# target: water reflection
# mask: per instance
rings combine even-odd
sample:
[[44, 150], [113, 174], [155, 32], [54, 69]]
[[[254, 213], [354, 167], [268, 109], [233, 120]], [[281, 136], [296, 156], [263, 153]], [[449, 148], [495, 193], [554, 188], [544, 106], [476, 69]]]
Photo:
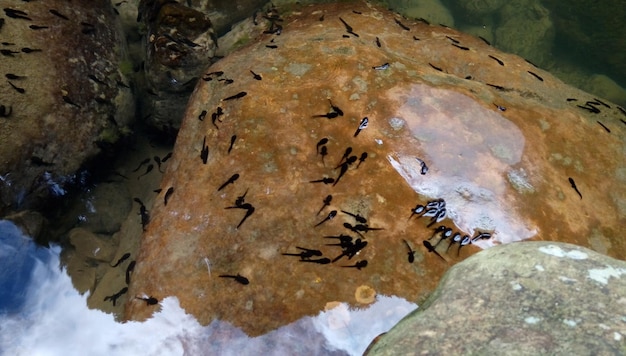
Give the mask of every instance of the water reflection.
[[[433, 199], [443, 198], [446, 202], [450, 217], [458, 228], [473, 234], [475, 230], [496, 231], [495, 239], [477, 242], [482, 248], [492, 244], [496, 240], [504, 243], [531, 238], [535, 233], [515, 212], [517, 208], [510, 195], [511, 182], [507, 179], [514, 171], [519, 179], [523, 178], [513, 167], [521, 161], [525, 140], [520, 129], [496, 110], [487, 109], [469, 97], [454, 91], [435, 88], [425, 85], [413, 85], [409, 92], [400, 89], [389, 94], [400, 103], [394, 123], [401, 120], [415, 139], [415, 144], [393, 147], [395, 154], [388, 157], [389, 162], [416, 192]], [[416, 157], [420, 157], [429, 164], [428, 180], [421, 173], [421, 166]]]
[[378, 296], [376, 302], [364, 309], [351, 309], [346, 303], [338, 303], [331, 309], [321, 312], [316, 317], [306, 317], [260, 337], [250, 338], [239, 329], [226, 322], [214, 321], [206, 327], [201, 326], [194, 317], [185, 313], [175, 297], [164, 298], [160, 303], [161, 310], [145, 322], [116, 323], [112, 314], [86, 308], [87, 295], [80, 295], [73, 287], [70, 279], [59, 263], [60, 248], [40, 249], [9, 221], [0, 221], [0, 244], [2, 273], [0, 277], [0, 349], [7, 355], [228, 355], [255, 354], [277, 355], [292, 354], [323, 355], [360, 355], [375, 336], [389, 329], [417, 306], [397, 297]]

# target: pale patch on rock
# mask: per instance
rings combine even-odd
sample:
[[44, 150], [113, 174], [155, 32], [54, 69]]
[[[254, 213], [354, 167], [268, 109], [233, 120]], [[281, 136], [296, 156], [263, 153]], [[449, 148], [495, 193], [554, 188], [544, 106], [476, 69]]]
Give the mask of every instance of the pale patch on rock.
[[588, 272], [588, 277], [598, 282], [603, 284], [607, 284], [609, 279], [612, 277], [619, 278], [622, 276], [621, 275], [626, 273], [626, 269], [622, 268], [615, 268], [611, 266], [607, 266], [606, 268], [598, 269], [590, 269]]
[[524, 321], [528, 324], [536, 324], [542, 320], [543, 319], [536, 317], [532, 317], [532, 316], [524, 319]]
[[311, 65], [306, 63], [290, 63], [283, 69], [287, 72], [293, 75], [301, 77], [305, 74], [311, 69]]
[[369, 304], [375, 301], [376, 299], [376, 291], [372, 288], [363, 284], [356, 289], [355, 294], [355, 298], [358, 303], [365, 304]]
[[405, 122], [402, 118], [397, 117], [393, 117], [388, 120], [389, 125], [390, 125], [393, 130], [398, 131], [400, 130], [404, 127], [406, 123]]
[[558, 276], [558, 279], [563, 282], [567, 284], [574, 284], [572, 283], [577, 282], [577, 280], [575, 279], [564, 276]]
[[528, 180], [527, 174], [523, 168], [518, 169], [513, 169], [507, 172], [507, 176], [509, 181], [514, 188], [520, 193], [534, 193], [535, 189]]
[[582, 251], [572, 250], [567, 252], [563, 250], [559, 247], [554, 245], [545, 246], [539, 247], [539, 251], [553, 256], [561, 258], [565, 257], [577, 260], [587, 259], [588, 255]]
[[564, 319], [563, 322], [565, 324], [571, 327], [575, 327], [578, 323], [577, 321], [568, 319]]

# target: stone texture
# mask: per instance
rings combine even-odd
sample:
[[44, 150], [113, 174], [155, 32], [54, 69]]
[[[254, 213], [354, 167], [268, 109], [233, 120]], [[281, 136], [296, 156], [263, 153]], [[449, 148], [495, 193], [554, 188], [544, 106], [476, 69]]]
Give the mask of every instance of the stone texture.
[[555, 354], [590, 355], [620, 355], [626, 353], [626, 262], [613, 259], [582, 247], [563, 243], [541, 242], [524, 242], [495, 247], [479, 253], [454, 266], [446, 273], [437, 289], [420, 308], [406, 317], [370, 347], [368, 355], [433, 354], [497, 354], [520, 355]]
[[[421, 246], [439, 224], [471, 236], [478, 231], [492, 231], [493, 239], [477, 243], [483, 247], [535, 237], [603, 247], [611, 256], [626, 258], [626, 247], [620, 233], [625, 222], [625, 167], [622, 114], [613, 104], [610, 110], [599, 104], [597, 115], [578, 107], [594, 97], [569, 86], [516, 56], [499, 52], [479, 39], [444, 27], [412, 22], [366, 3], [295, 7], [285, 18], [281, 35], [267, 34], [205, 70], [212, 80], [201, 81], [191, 97], [177, 143], [151, 210], [151, 221], [142, 238], [129, 295], [177, 296], [183, 307], [205, 325], [217, 318], [231, 323], [253, 336], [322, 310], [328, 301], [355, 303], [356, 288], [366, 285], [378, 295], [395, 295], [415, 302], [432, 292], [438, 280], [448, 266], [478, 250], [465, 246], [457, 259], [458, 243], [450, 250], [448, 239], [436, 247], [447, 263]], [[297, 246], [321, 250], [324, 257], [335, 258], [342, 251], [323, 236], [357, 235], [343, 226], [358, 223], [341, 209], [367, 218], [369, 226], [384, 229], [363, 234], [369, 245], [350, 261], [345, 258], [325, 266], [281, 254], [298, 252]], [[442, 198], [446, 203], [448, 219], [428, 228], [428, 218], [409, 218], [415, 205]], [[341, 156], [351, 146], [355, 161], [364, 152], [369, 153], [365, 162], [352, 164], [335, 186], [309, 182], [327, 177], [339, 179]], [[145, 319], [156, 309], [132, 298], [124, 311], [127, 319]], [[330, 100], [345, 114], [331, 119], [311, 116], [332, 113]], [[403, 238], [417, 251], [414, 264], [409, 264]], [[247, 286], [219, 276], [239, 274], [250, 280]], [[237, 228], [247, 212], [234, 205], [253, 204], [255, 212]], [[315, 145], [325, 137], [328, 156], [320, 157]], [[341, 268], [361, 260], [369, 261], [365, 269]], [[354, 137], [361, 120], [367, 116], [370, 124]], [[334, 209], [336, 217], [316, 227]], [[430, 167], [424, 176], [417, 158]], [[318, 214], [328, 194], [333, 201]], [[236, 173], [239, 179], [217, 190]], [[573, 177], [582, 200], [567, 180]], [[353, 29], [349, 34], [340, 17]], [[211, 119], [220, 107], [224, 114]], [[612, 129], [607, 133], [597, 121]], [[373, 69], [388, 62], [387, 69]], [[217, 79], [233, 79], [231, 85]]]
[[[68, 213], [64, 215], [64, 219], [71, 220], [66, 223], [72, 226], [77, 225], [94, 233], [111, 235], [118, 231], [122, 223], [129, 214], [132, 206], [132, 200], [128, 188], [128, 184], [122, 181], [112, 182], [102, 183], [93, 188], [79, 194], [73, 205], [68, 209]], [[122, 178], [117, 176], [118, 180]]]
[[[0, 48], [3, 52], [0, 67], [4, 79], [0, 87], [0, 100], [4, 113], [0, 120], [0, 216], [13, 209], [39, 208], [51, 197], [65, 194], [64, 185], [76, 179], [75, 173], [83, 163], [111, 145], [127, 132], [127, 126], [134, 118], [134, 104], [130, 89], [117, 83], [129, 84], [121, 67], [125, 55], [125, 43], [110, 3], [104, 0], [76, 4], [65, 1], [29, 2], [12, 0], [3, 2], [3, 24], [0, 30]], [[26, 18], [11, 18], [12, 10], [23, 11]], [[53, 9], [68, 19], [52, 14], [49, 9]]]
[[450, 27], [454, 27], [454, 19], [446, 7], [438, 0], [412, 0], [400, 5], [401, 6], [395, 10], [407, 17], [416, 19], [421, 18], [425, 19], [430, 22], [436, 24], [442, 24]]
[[516, 0], [507, 3], [498, 13], [503, 18], [495, 31], [496, 44], [498, 48], [508, 52], [515, 53], [533, 62], [542, 64], [548, 62], [552, 59], [550, 55], [555, 35], [554, 27], [551, 20], [550, 13], [538, 0]]
[[213, 0], [209, 1], [203, 0], [191, 0], [187, 2], [189, 6], [199, 11], [206, 12], [211, 20], [218, 36], [223, 35], [231, 30], [231, 26], [247, 17], [251, 17], [255, 14], [261, 14], [258, 10], [268, 3], [262, 0], [238, 0], [234, 1], [224, 0]]
[[[167, 148], [152, 146], [146, 139], [140, 138], [137, 143], [136, 149], [129, 153], [128, 157], [115, 170], [128, 179], [124, 179], [113, 172], [109, 178], [118, 182], [105, 184], [110, 187], [96, 194], [95, 201], [99, 200], [102, 192], [108, 191], [116, 197], [108, 204], [98, 204], [97, 215], [110, 216], [117, 216], [122, 210], [126, 212], [126, 217], [113, 235], [108, 237], [108, 259], [95, 260], [89, 256], [85, 257], [75, 253], [73, 255], [67, 254], [63, 260], [76, 287], [90, 276], [95, 274], [95, 280], [92, 285], [88, 299], [88, 304], [91, 308], [95, 308], [112, 313], [118, 318], [123, 314], [124, 301], [130, 296], [126, 293], [121, 296], [115, 306], [108, 300], [103, 298], [113, 295], [127, 286], [126, 272], [131, 262], [135, 260], [142, 232], [142, 228], [139, 204], [136, 199], [140, 200], [148, 209], [152, 206], [156, 195], [153, 190], [158, 186], [161, 179], [160, 171], [169, 165], [170, 161], [162, 162], [160, 169], [156, 164], [154, 158], [140, 166], [141, 161], [157, 156], [165, 159], [168, 153]], [[130, 257], [117, 266], [113, 267], [119, 259], [129, 252]], [[73, 229], [84, 232], [95, 225], [87, 223], [83, 228]], [[153, 164], [153, 169], [145, 175], [149, 164]], [[132, 197], [126, 195], [128, 191], [133, 191]], [[128, 275], [131, 281], [133, 276], [132, 270]], [[131, 203], [133, 209], [128, 210]], [[152, 214], [149, 209], [146, 214]], [[71, 260], [76, 257], [78, 261]]]
[[626, 104], [626, 90], [618, 84], [613, 80], [607, 76], [602, 74], [593, 74], [587, 79], [583, 85], [583, 88], [587, 89], [590, 92], [597, 93], [597, 94], [614, 102], [622, 104]]
[[111, 243], [111, 239], [106, 237], [98, 236], [83, 228], [75, 228], [69, 232], [69, 242], [75, 249], [78, 254], [95, 260], [108, 262], [112, 260], [114, 255], [115, 251]]
[[207, 14], [175, 2], [164, 0], [157, 1], [142, 1], [139, 6], [140, 19], [148, 29], [145, 38], [145, 62], [144, 71], [145, 85], [147, 93], [141, 97], [143, 110], [148, 113], [146, 122], [159, 129], [170, 126], [178, 128], [189, 96], [204, 69], [211, 63], [217, 44], [217, 38]]
[[455, 5], [461, 9], [467, 16], [472, 17], [482, 16], [493, 12], [498, 10], [508, 2], [504, 0], [463, 0], [455, 3]]

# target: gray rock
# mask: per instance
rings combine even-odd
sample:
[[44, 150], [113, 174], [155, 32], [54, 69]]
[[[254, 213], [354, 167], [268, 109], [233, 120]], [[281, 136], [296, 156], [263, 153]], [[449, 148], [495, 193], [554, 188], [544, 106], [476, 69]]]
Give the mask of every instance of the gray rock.
[[456, 265], [447, 272], [436, 291], [418, 310], [409, 315], [371, 346], [369, 355], [426, 354], [486, 354], [529, 355], [545, 354], [606, 355], [626, 354], [626, 277], [626, 262], [610, 258], [585, 248], [569, 244], [550, 242], [525, 242], [499, 246], [481, 252]]

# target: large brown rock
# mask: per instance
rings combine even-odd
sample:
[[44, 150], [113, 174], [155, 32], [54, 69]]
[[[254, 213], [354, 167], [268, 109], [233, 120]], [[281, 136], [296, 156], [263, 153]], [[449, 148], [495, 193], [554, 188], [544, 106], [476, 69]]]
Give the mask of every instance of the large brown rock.
[[[170, 162], [161, 184], [162, 190], [151, 209], [151, 221], [143, 237], [128, 295], [177, 296], [182, 306], [206, 325], [216, 318], [232, 323], [253, 336], [322, 310], [328, 301], [346, 301], [358, 306], [372, 293], [399, 296], [415, 302], [430, 293], [447, 267], [478, 249], [464, 246], [457, 259], [458, 242], [449, 248], [451, 237], [436, 246], [446, 263], [422, 246], [438, 225], [449, 227], [463, 236], [489, 230], [494, 237], [477, 243], [484, 246], [537, 237], [565, 241], [591, 247], [619, 258], [626, 257], [621, 231], [626, 221], [624, 134], [623, 114], [615, 106], [605, 107], [588, 94], [568, 86], [520, 58], [497, 51], [479, 39], [445, 27], [416, 23], [365, 3], [304, 6], [283, 17], [281, 35], [269, 34], [210, 67], [193, 94]], [[344, 211], [367, 218], [368, 227], [385, 229], [359, 233], [368, 244], [356, 256], [324, 265], [281, 254], [299, 253], [298, 246], [321, 251], [323, 255], [304, 259], [337, 258], [342, 248], [326, 245], [339, 241], [324, 236], [360, 236], [347, 228], [360, 223]], [[447, 219], [429, 227], [429, 218], [409, 217], [413, 208], [441, 198], [447, 207]], [[126, 318], [148, 318], [156, 308], [138, 299], [127, 301]], [[416, 251], [414, 264], [408, 263], [404, 238]], [[245, 285], [222, 275], [239, 275], [250, 281]], [[343, 268], [367, 259], [366, 268]], [[356, 300], [355, 293], [362, 285], [370, 288]], [[341, 158], [350, 147], [352, 165]], [[309, 182], [333, 177], [334, 184]], [[356, 135], [364, 117], [370, 122]], [[333, 196], [328, 208], [322, 203], [329, 194]], [[369, 155], [362, 163], [358, 161], [364, 151]], [[417, 158], [430, 167], [426, 173]], [[571, 177], [582, 199], [567, 179]], [[436, 245], [440, 234], [430, 241]]]
[[562, 243], [540, 242], [528, 242], [495, 247], [479, 253], [456, 265], [445, 275], [435, 293], [418, 309], [405, 318], [372, 345], [368, 355], [447, 354], [497, 354], [520, 355], [555, 354], [590, 355], [623, 355], [626, 351], [626, 297], [626, 262], [613, 259], [582, 247]]
[[102, 148], [107, 148], [128, 131], [127, 126], [134, 117], [134, 103], [128, 81], [124, 73], [125, 42], [110, 2], [105, 0], [75, 3], [65, 1], [29, 2], [12, 0], [3, 2], [2, 25], [0, 29], [0, 45], [1, 55], [0, 68], [3, 78], [0, 88], [0, 216], [12, 209], [38, 208], [52, 196], [64, 195], [66, 183], [79, 180], [74, 174], [84, 162], [100, 153]]

